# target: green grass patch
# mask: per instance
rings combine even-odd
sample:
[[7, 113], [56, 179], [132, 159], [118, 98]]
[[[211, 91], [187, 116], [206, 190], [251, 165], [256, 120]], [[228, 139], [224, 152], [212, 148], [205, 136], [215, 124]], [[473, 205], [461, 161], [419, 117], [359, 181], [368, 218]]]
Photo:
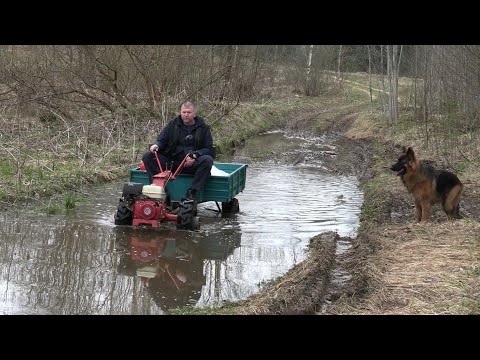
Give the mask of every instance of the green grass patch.
[[6, 160], [0, 160], [0, 178], [8, 179], [16, 175], [16, 165], [14, 161]]
[[367, 101], [369, 101], [369, 94], [366, 92], [356, 88], [349, 88], [349, 89], [345, 91], [345, 95], [348, 101], [352, 101], [356, 103], [363, 103]]
[[367, 220], [375, 218], [380, 215], [378, 204], [376, 204], [369, 202], [371, 203], [365, 203], [363, 207], [362, 206], [361, 216], [361, 220]]
[[64, 198], [64, 205], [65, 209], [69, 210], [74, 209], [77, 203], [81, 201], [81, 198], [76, 194], [68, 193], [70, 194], [66, 194]]
[[464, 161], [460, 161], [453, 164], [454, 169], [456, 172], [460, 172], [464, 171], [467, 167], [468, 165], [468, 163], [465, 159]]
[[361, 221], [374, 219], [385, 214], [385, 204], [389, 201], [385, 196], [385, 191], [384, 191], [386, 184], [392, 181], [391, 174], [387, 173], [384, 165], [386, 161], [382, 159], [381, 161], [376, 160], [374, 166], [378, 171], [382, 171], [376, 176], [367, 182], [363, 183], [362, 187], [364, 194], [364, 201], [361, 212]]
[[190, 306], [181, 307], [173, 310], [169, 313], [172, 315], [236, 315], [238, 312], [239, 305], [235, 303], [231, 302], [227, 302], [221, 307], [217, 307], [197, 308]]
[[472, 272], [474, 276], [480, 276], [480, 266], [476, 266], [473, 270]]
[[0, 202], [3, 202], [8, 198], [7, 193], [5, 189], [0, 188]]
[[59, 214], [61, 211], [61, 207], [57, 204], [48, 204], [44, 209], [45, 213], [49, 214], [50, 215]]

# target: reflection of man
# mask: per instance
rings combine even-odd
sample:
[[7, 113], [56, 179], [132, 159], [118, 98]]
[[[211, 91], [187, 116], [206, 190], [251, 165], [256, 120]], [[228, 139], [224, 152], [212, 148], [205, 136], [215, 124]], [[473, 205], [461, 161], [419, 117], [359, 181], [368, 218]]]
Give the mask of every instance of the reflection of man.
[[147, 290], [156, 304], [165, 311], [179, 307], [195, 304], [200, 299], [202, 287], [205, 283], [205, 277], [203, 273], [203, 260], [196, 254], [189, 261], [177, 260], [172, 261], [168, 260], [160, 260], [160, 268], [156, 277], [148, 279], [147, 286]]

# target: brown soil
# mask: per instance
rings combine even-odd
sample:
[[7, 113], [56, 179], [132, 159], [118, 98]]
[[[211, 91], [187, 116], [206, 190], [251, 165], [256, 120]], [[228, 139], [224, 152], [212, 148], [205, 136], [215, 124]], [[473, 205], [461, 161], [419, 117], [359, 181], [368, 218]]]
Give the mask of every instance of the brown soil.
[[[357, 116], [354, 112], [331, 121], [331, 125], [321, 131], [331, 137], [336, 146], [337, 155], [325, 155], [325, 165], [334, 173], [357, 176], [361, 183], [365, 198], [359, 233], [355, 239], [341, 238], [335, 233], [322, 234], [312, 238], [306, 259], [261, 292], [235, 306], [235, 312], [242, 314], [349, 314], [355, 313], [376, 314], [446, 313], [480, 313], [480, 267], [478, 263], [480, 252], [479, 222], [480, 218], [480, 193], [477, 182], [464, 182], [464, 193], [460, 204], [462, 213], [467, 219], [447, 223], [445, 213], [437, 205], [433, 209], [430, 223], [415, 224], [413, 199], [403, 186], [399, 178], [385, 166], [379, 168], [377, 158], [393, 163], [400, 153], [401, 145], [387, 144], [375, 147], [372, 139], [354, 140], [343, 136]], [[311, 127], [319, 112], [304, 115], [307, 121], [298, 121], [290, 127], [300, 131], [299, 124]], [[341, 255], [335, 255], [336, 243], [341, 240], [353, 244], [349, 250]], [[341, 281], [333, 275], [347, 272], [350, 276]], [[377, 181], [381, 176], [382, 186], [369, 186], [370, 182]], [[371, 211], [365, 210], [365, 204], [369, 204]], [[461, 284], [456, 288], [450, 284]], [[462, 303], [460, 307], [453, 304]]]

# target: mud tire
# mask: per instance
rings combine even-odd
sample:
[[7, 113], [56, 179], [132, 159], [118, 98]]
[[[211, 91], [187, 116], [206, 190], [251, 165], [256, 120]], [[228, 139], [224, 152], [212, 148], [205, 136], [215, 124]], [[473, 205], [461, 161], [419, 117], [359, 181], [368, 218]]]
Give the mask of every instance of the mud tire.
[[238, 199], [234, 198], [231, 201], [227, 202], [222, 202], [222, 215], [229, 215], [238, 213], [240, 211]]
[[131, 226], [133, 221], [133, 215], [132, 211], [128, 208], [126, 203], [123, 199], [119, 199], [119, 204], [115, 213], [114, 217], [114, 221], [115, 225], [126, 225]]
[[199, 218], [196, 216], [197, 212], [197, 203], [194, 201], [181, 201], [178, 206], [179, 209], [177, 223], [177, 229], [184, 230], [199, 230]]

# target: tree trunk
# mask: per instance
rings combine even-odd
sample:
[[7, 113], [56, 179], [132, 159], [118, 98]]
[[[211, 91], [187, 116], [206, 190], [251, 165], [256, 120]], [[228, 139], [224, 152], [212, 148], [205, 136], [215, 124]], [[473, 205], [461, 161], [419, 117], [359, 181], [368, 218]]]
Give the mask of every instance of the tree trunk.
[[342, 77], [341, 69], [342, 57], [342, 50], [343, 46], [341, 44], [339, 47], [338, 57], [337, 70], [337, 75], [338, 81], [340, 81]]
[[392, 54], [391, 45], [387, 45], [386, 49], [387, 57], [387, 74], [389, 86], [389, 98], [388, 96], [389, 102], [388, 101], [389, 107], [389, 121], [392, 125], [394, 119], [393, 118], [393, 108], [392, 99], [393, 99], [392, 95], [393, 91], [392, 76]]
[[310, 92], [311, 87], [311, 65], [313, 53], [313, 49], [314, 45], [310, 45], [307, 62], [306, 73], [306, 83], [305, 94], [310, 97], [311, 91]]
[[403, 46], [398, 47], [398, 45], [387, 45], [387, 70], [389, 82], [389, 90], [390, 120], [391, 123], [396, 123], [399, 117], [398, 102], [398, 79], [399, 69], [401, 57]]
[[222, 89], [219, 95], [219, 99], [222, 100], [226, 97], [226, 95], [231, 83], [232, 74], [234, 65], [234, 54], [233, 46], [227, 46], [227, 54], [225, 60], [225, 66], [227, 70], [226, 70], [224, 78], [224, 82], [222, 88]]
[[385, 88], [384, 66], [384, 56], [383, 45], [381, 45], [381, 65], [382, 85], [382, 97], [383, 111], [384, 117], [387, 112], [387, 96]]
[[429, 117], [428, 110], [428, 89], [429, 83], [430, 83], [428, 74], [429, 70], [429, 68], [428, 45], [425, 45], [425, 58], [424, 79], [424, 100], [424, 106], [423, 104], [424, 110], [423, 114], [424, 120], [425, 129], [426, 141], [426, 147], [428, 148], [429, 137], [428, 132], [428, 115]]
[[373, 115], [373, 96], [372, 91], [371, 72], [371, 56], [370, 47], [371, 46], [367, 45], [368, 59], [368, 67], [369, 85], [369, 91], [371, 103], [371, 112]]
[[418, 69], [418, 48], [416, 44], [415, 47], [415, 66], [414, 85], [414, 112], [416, 115], [417, 107], [417, 87]]

